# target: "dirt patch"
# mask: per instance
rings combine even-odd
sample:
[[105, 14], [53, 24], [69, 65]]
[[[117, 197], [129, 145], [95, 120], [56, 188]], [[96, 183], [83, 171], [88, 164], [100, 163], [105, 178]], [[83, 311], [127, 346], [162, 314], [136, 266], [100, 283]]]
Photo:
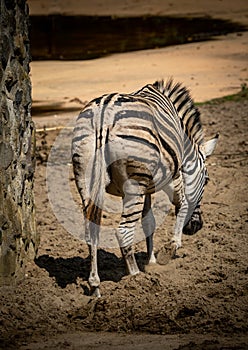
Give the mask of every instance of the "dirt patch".
[[[208, 164], [210, 180], [205, 192], [203, 204], [204, 228], [193, 236], [183, 236], [183, 248], [180, 249], [178, 258], [170, 261], [167, 265], [158, 265], [145, 269], [145, 246], [143, 241], [135, 246], [137, 260], [142, 272], [134, 277], [126, 276], [125, 267], [118, 249], [99, 250], [99, 261], [102, 299], [94, 299], [90, 298], [87, 280], [89, 271], [89, 261], [87, 245], [66, 232], [53, 214], [47, 195], [46, 184], [46, 157], [59, 131], [48, 131], [46, 135], [39, 132], [38, 137], [39, 156], [37, 162], [35, 188], [37, 220], [37, 227], [42, 237], [36, 263], [31, 262], [26, 272], [26, 278], [14, 287], [1, 287], [1, 294], [1, 335], [0, 348], [5, 349], [90, 349], [94, 348], [109, 349], [140, 348], [168, 349], [247, 349], [248, 262], [247, 235], [248, 228], [247, 163], [248, 159], [247, 122], [248, 100], [245, 98], [238, 101], [224, 101], [201, 105], [202, 120], [208, 137], [219, 131], [221, 135], [217, 151]], [[171, 236], [175, 217], [171, 210], [164, 223], [157, 230], [155, 236], [155, 247], [157, 251], [163, 247]], [[101, 333], [106, 331], [119, 333]]]

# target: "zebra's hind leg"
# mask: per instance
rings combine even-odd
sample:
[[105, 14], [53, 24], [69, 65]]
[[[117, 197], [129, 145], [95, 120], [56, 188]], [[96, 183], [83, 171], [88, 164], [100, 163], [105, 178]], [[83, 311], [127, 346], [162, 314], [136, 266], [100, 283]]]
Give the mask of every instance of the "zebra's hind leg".
[[89, 277], [88, 281], [91, 289], [91, 295], [98, 297], [102, 297], [101, 296], [99, 288], [100, 284], [100, 279], [98, 274], [97, 261], [97, 246], [95, 245], [89, 245], [90, 254], [91, 260], [91, 268]]
[[144, 207], [142, 213], [142, 225], [146, 238], [147, 251], [148, 257], [148, 265], [156, 263], [156, 260], [153, 249], [153, 236], [155, 229], [155, 220], [151, 207], [151, 196], [152, 195], [148, 194], [145, 196], [145, 200]]
[[98, 297], [101, 297], [100, 290], [99, 291], [100, 283], [100, 279], [98, 274], [97, 257], [97, 250], [99, 231], [98, 233], [99, 228], [94, 223], [90, 222], [91, 223], [86, 224], [86, 242], [87, 240], [90, 256], [91, 262], [89, 278], [88, 277], [88, 281], [91, 291], [91, 295]]
[[131, 275], [135, 275], [139, 273], [140, 272], [138, 267], [137, 264], [132, 247], [132, 245], [128, 245], [130, 246], [120, 248], [124, 259], [125, 261], [128, 272]]
[[135, 230], [136, 222], [140, 219], [143, 208], [144, 202], [144, 196], [141, 192], [139, 186], [137, 182], [133, 180], [127, 180], [123, 187], [125, 190], [125, 195], [123, 199], [123, 208], [120, 225], [119, 225], [117, 237], [122, 254], [125, 260], [127, 269], [129, 274], [134, 275], [138, 274], [140, 272], [134, 255], [132, 246]]
[[151, 233], [147, 238], [146, 236], [147, 253], [148, 257], [148, 265], [152, 264], [156, 264], [156, 258], [154, 254], [153, 245], [153, 234], [155, 233]]

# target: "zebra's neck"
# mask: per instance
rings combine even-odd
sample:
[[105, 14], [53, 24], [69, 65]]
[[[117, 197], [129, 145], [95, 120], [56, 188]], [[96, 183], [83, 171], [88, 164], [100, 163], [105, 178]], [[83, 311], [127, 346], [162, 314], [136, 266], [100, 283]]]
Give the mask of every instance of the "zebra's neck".
[[169, 79], [165, 84], [163, 80], [155, 82], [152, 86], [158, 90], [163, 95], [170, 100], [176, 110], [178, 115], [182, 122], [184, 130], [191, 142], [195, 143], [199, 145], [203, 144], [204, 140], [204, 135], [202, 126], [200, 118], [200, 113], [198, 109], [195, 105], [191, 97], [188, 89], [179, 83], [174, 83], [172, 79]]

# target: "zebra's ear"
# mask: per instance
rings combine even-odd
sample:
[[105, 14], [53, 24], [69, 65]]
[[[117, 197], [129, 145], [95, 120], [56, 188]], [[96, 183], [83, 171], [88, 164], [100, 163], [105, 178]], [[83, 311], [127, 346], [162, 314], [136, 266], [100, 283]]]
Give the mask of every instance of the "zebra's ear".
[[219, 136], [219, 132], [215, 137], [203, 143], [205, 144], [201, 145], [201, 150], [204, 155], [206, 158], [210, 156], [212, 154], [216, 147], [218, 140]]

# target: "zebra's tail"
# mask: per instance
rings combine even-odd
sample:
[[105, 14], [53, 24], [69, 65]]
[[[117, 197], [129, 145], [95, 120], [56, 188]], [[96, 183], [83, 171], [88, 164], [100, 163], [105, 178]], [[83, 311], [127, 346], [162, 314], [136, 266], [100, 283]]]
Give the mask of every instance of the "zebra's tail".
[[88, 203], [85, 208], [85, 215], [88, 220], [96, 225], [96, 229], [99, 233], [101, 223], [103, 206], [104, 202], [104, 195], [106, 186], [108, 183], [108, 178], [106, 162], [105, 157], [105, 150], [106, 136], [107, 130], [102, 131], [102, 145], [96, 149], [93, 159], [91, 171], [91, 177], [89, 180], [89, 198]]

